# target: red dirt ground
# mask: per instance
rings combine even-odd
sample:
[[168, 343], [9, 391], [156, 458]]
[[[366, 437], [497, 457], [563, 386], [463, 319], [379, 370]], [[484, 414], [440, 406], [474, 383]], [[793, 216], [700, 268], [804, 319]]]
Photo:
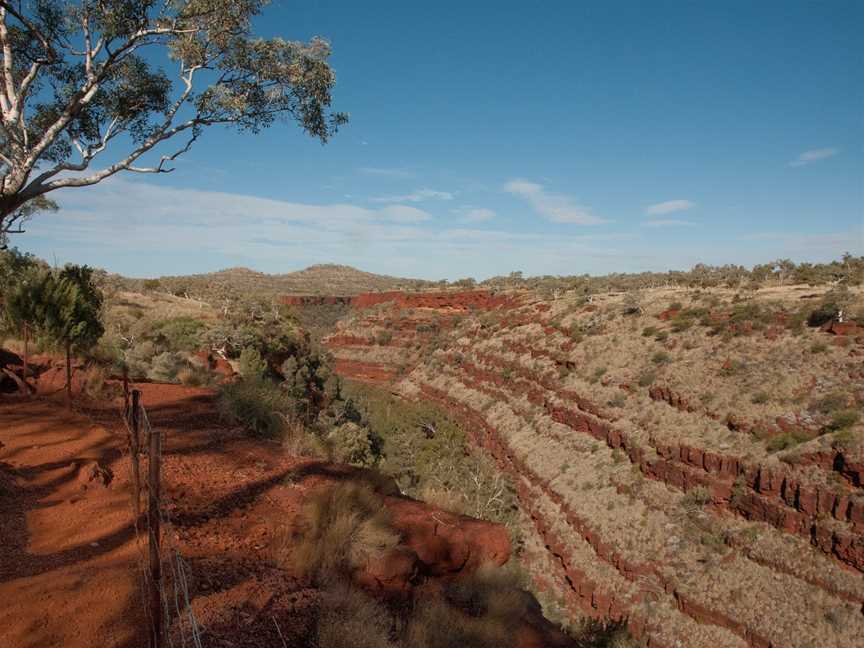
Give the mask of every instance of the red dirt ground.
[[[3, 648], [95, 647], [136, 648], [145, 644], [139, 570], [144, 551], [137, 541], [131, 506], [131, 470], [126, 445], [126, 433], [116, 405], [85, 408], [86, 414], [66, 412], [60, 400], [0, 401], [0, 644]], [[188, 576], [188, 597], [206, 646], [308, 646], [320, 593], [284, 566], [290, 563], [290, 535], [307, 492], [326, 482], [358, 477], [358, 469], [300, 460], [287, 455], [277, 443], [251, 439], [219, 422], [211, 391], [177, 385], [141, 384], [142, 398], [151, 425], [163, 435], [163, 512], [170, 522], [162, 527], [165, 558], [181, 553]], [[509, 542], [496, 543], [496, 525], [459, 518], [411, 500], [387, 497], [405, 544], [416, 550], [428, 574], [448, 573], [448, 559], [472, 563], [483, 558], [503, 562], [509, 554]], [[174, 619], [170, 630], [178, 646], [181, 632], [189, 642], [188, 623]], [[444, 536], [427, 521], [438, 515], [457, 535]], [[97, 465], [113, 473], [109, 484], [89, 480]], [[172, 587], [167, 594], [171, 607], [187, 593]], [[142, 474], [146, 474], [146, 457], [142, 457]]]

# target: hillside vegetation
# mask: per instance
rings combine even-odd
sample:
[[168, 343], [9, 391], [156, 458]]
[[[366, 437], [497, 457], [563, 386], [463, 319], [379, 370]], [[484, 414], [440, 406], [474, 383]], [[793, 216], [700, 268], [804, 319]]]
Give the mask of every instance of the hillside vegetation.
[[126, 289], [141, 292], [147, 290], [169, 292], [176, 295], [202, 299], [215, 304], [244, 295], [253, 294], [259, 297], [274, 297], [281, 294], [322, 295], [352, 295], [364, 292], [391, 290], [414, 290], [423, 288], [431, 282], [368, 273], [346, 265], [320, 264], [299, 271], [281, 274], [267, 274], [240, 267], [227, 269], [211, 273], [180, 276], [166, 276], [148, 279], [137, 279], [114, 277], [115, 282]]
[[738, 287], [649, 288], [585, 295], [574, 290], [546, 299], [531, 291], [516, 291], [507, 302], [494, 303], [475, 293], [436, 308], [420, 307], [410, 296], [351, 313], [325, 341], [335, 356], [337, 372], [373, 383], [389, 385], [408, 400], [440, 406], [464, 427], [516, 488], [521, 516], [521, 559], [542, 591], [547, 614], [567, 619], [587, 615], [626, 621], [632, 633], [671, 646], [854, 646], [864, 629], [864, 428], [860, 416], [864, 403], [864, 291], [845, 282], [812, 286], [775, 281]]

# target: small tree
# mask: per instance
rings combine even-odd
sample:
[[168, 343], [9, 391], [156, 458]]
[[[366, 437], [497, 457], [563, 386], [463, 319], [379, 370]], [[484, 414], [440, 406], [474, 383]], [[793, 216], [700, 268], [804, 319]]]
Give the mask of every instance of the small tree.
[[34, 267], [23, 266], [22, 275], [8, 293], [4, 295], [3, 308], [4, 318], [9, 327], [21, 334], [23, 342], [23, 379], [25, 387], [29, 371], [28, 361], [29, 349], [29, 341], [31, 332], [39, 328], [40, 318], [40, 306], [44, 301], [43, 291], [46, 285], [44, 278]]
[[41, 310], [40, 327], [47, 338], [64, 348], [66, 357], [66, 389], [67, 401], [71, 403], [71, 360], [73, 351], [82, 352], [90, 350], [98, 341], [104, 331], [101, 319], [102, 294], [93, 283], [92, 269], [86, 266], [69, 265], [57, 274], [48, 273], [41, 289], [41, 302], [37, 307]]
[[[45, 195], [60, 188], [90, 186], [120, 172], [163, 173], [171, 171], [174, 159], [187, 152], [207, 127], [221, 124], [256, 133], [279, 119], [290, 119], [315, 138], [325, 142], [348, 117], [329, 111], [335, 76], [328, 63], [330, 45], [317, 37], [308, 43], [254, 37], [251, 24], [268, 0], [95, 0], [27, 2], [0, 0], [0, 45], [3, 64], [0, 68], [0, 229], [0, 245], [5, 234], [21, 232], [21, 224], [34, 210], [46, 208]], [[172, 143], [177, 143], [150, 164], [142, 164], [142, 157]], [[98, 169], [93, 168], [104, 154], [110, 159]], [[163, 70], [160, 61], [171, 62]]]

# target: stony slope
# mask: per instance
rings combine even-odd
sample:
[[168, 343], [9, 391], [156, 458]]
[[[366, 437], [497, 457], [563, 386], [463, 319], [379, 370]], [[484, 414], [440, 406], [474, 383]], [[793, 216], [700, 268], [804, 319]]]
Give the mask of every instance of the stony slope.
[[[803, 287], [736, 297], [733, 292], [647, 291], [638, 298], [617, 295], [537, 301], [528, 294], [462, 310], [456, 319], [447, 304], [416, 307], [410, 295], [377, 307], [355, 310], [328, 340], [343, 375], [390, 382], [406, 397], [434, 400], [456, 414], [518, 484], [528, 538], [526, 555], [539, 579], [575, 612], [626, 620], [633, 632], [663, 646], [854, 646], [864, 633], [864, 432], [856, 419], [864, 398], [864, 330], [851, 324], [811, 328], [802, 325], [802, 315], [816, 307], [821, 291]], [[438, 322], [438, 336], [425, 334], [429, 322]]]

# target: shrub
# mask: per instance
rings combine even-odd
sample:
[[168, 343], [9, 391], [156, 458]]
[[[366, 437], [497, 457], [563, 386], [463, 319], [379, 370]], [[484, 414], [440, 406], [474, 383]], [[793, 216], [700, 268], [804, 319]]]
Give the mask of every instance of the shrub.
[[807, 318], [807, 324], [811, 327], [818, 327], [828, 323], [837, 318], [840, 312], [838, 305], [832, 302], [827, 302], [822, 304], [816, 309], [811, 312]]
[[332, 445], [335, 459], [341, 462], [362, 466], [369, 466], [374, 464], [377, 458], [368, 429], [363, 427], [352, 421], [347, 421], [333, 428], [326, 437]]
[[793, 431], [771, 437], [766, 445], [766, 449], [770, 452], [776, 452], [788, 449], [807, 441], [811, 438], [808, 434], [800, 431]]
[[113, 399], [120, 394], [121, 390], [118, 385], [108, 382], [108, 372], [104, 368], [97, 365], [92, 365], [84, 372], [83, 387], [84, 393], [90, 398], [94, 400], [101, 401]]
[[764, 391], [757, 391], [751, 398], [751, 402], [754, 404], [762, 404], [766, 403], [771, 399], [768, 393]]
[[139, 380], [146, 379], [150, 370], [150, 364], [155, 354], [155, 347], [150, 341], [144, 341], [132, 347], [125, 352], [124, 359], [128, 370], [129, 376], [132, 380]]
[[177, 378], [183, 385], [196, 387], [207, 386], [211, 385], [215, 379], [214, 374], [206, 367], [192, 365], [182, 368], [177, 374]]
[[813, 344], [810, 348], [810, 352], [814, 354], [822, 353], [826, 352], [828, 348], [826, 343], [820, 341]]
[[260, 352], [255, 347], [244, 347], [240, 354], [238, 372], [245, 380], [252, 380], [261, 379], [264, 375], [267, 369], [267, 363], [262, 357]]
[[152, 358], [150, 369], [147, 374], [148, 378], [154, 381], [161, 382], [176, 382], [178, 377], [178, 372], [189, 365], [184, 358], [175, 352], [167, 351]]
[[623, 392], [618, 394], [617, 394], [612, 398], [607, 401], [607, 404], [612, 407], [620, 408], [624, 406], [626, 402], [626, 396]]
[[832, 415], [831, 421], [827, 427], [829, 431], [837, 431], [846, 429], [851, 427], [857, 423], [860, 417], [859, 411], [852, 409], [836, 410]]
[[387, 608], [363, 592], [345, 583], [330, 586], [321, 596], [321, 605], [317, 618], [317, 648], [397, 648], [397, 644], [391, 642], [390, 635], [394, 620]]
[[592, 374], [590, 381], [595, 382], [599, 381], [607, 372], [607, 367], [597, 367]]
[[667, 331], [660, 331], [656, 334], [655, 339], [657, 341], [662, 342], [668, 339], [668, 335], [669, 335]]
[[150, 335], [161, 345], [172, 351], [187, 351], [191, 352], [199, 350], [203, 346], [204, 333], [207, 328], [203, 321], [187, 317], [180, 317], [172, 319], [165, 320], [155, 325]]
[[392, 333], [388, 331], [381, 331], [376, 335], [375, 340], [376, 344], [383, 346], [389, 344], [392, 340]]
[[671, 363], [672, 359], [668, 353], [661, 351], [659, 351], [652, 356], [652, 362], [657, 365], [661, 365]]
[[217, 407], [221, 416], [232, 423], [244, 426], [251, 435], [269, 438], [279, 437], [285, 429], [285, 416], [290, 410], [290, 403], [279, 386], [264, 380], [254, 381], [243, 380], [236, 383], [224, 385], [220, 390], [217, 400]]
[[653, 326], [648, 326], [643, 329], [642, 334], [643, 337], [650, 337], [654, 336], [657, 332], [657, 327]]
[[382, 499], [367, 483], [343, 482], [335, 486], [313, 494], [304, 508], [306, 526], [292, 552], [292, 562], [298, 571], [318, 582], [331, 582], [350, 576], [352, 572], [398, 544], [399, 536], [391, 527], [388, 513], [384, 507]]
[[407, 645], [428, 648], [461, 648], [468, 646], [479, 648], [491, 648], [515, 646], [519, 626], [527, 615], [533, 602], [531, 596], [520, 589], [520, 583], [505, 569], [488, 567], [450, 584], [445, 588], [443, 600], [427, 601], [411, 618], [407, 633]]
[[689, 490], [681, 500], [682, 504], [686, 507], [693, 506], [704, 506], [712, 501], [711, 493], [705, 486], [698, 486]]
[[743, 371], [745, 366], [743, 362], [739, 360], [728, 360], [723, 363], [720, 370], [720, 374], [727, 377], [736, 375]]
[[638, 384], [642, 387], [646, 387], [651, 385], [655, 382], [656, 378], [656, 373], [652, 371], [646, 371], [641, 373], [638, 379]]
[[677, 333], [685, 331], [689, 329], [693, 326], [693, 320], [683, 315], [679, 315], [673, 319], [672, 324], [672, 331]]
[[831, 414], [838, 410], [846, 408], [849, 403], [849, 399], [847, 395], [842, 392], [836, 391], [827, 394], [811, 403], [809, 407], [810, 410], [825, 415]]

